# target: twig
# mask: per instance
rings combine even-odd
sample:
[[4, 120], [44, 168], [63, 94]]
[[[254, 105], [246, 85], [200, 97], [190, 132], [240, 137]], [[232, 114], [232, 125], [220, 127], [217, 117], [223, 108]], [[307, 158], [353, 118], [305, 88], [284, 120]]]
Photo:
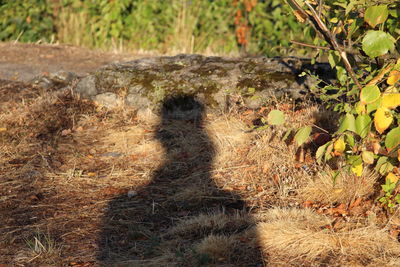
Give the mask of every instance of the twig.
[[328, 50], [334, 50], [328, 47], [318, 46], [304, 43], [292, 40], [290, 42], [294, 44], [298, 44], [299, 45], [313, 48], [317, 49]]
[[312, 13], [312, 15], [308, 15], [313, 18], [322, 32], [326, 40], [327, 41], [331, 44], [336, 51], [338, 51], [347, 71], [348, 72], [352, 79], [361, 91], [362, 87], [357, 78], [348, 59], [346, 51], [338, 44], [335, 35], [331, 33], [327, 27], [324, 23], [320, 18], [314, 8], [309, 4], [307, 0], [304, 2]]

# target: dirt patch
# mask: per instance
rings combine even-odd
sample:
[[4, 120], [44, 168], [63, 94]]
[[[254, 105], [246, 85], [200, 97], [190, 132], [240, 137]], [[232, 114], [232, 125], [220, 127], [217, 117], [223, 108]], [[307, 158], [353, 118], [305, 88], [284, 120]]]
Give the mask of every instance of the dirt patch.
[[84, 75], [95, 70], [104, 65], [112, 63], [132, 60], [146, 56], [138, 54], [126, 54], [95, 51], [79, 47], [67, 45], [33, 44], [14, 43], [11, 42], [7, 43], [0, 43], [0, 79], [28, 81], [39, 75], [61, 71], [68, 71], [73, 72], [79, 75]]

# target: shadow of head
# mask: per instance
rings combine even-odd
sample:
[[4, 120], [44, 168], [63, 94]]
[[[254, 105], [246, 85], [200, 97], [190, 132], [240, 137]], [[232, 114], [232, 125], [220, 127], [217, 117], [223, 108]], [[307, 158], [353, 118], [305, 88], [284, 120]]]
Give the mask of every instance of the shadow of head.
[[194, 96], [184, 95], [176, 96], [167, 98], [163, 103], [161, 109], [161, 113], [162, 121], [164, 122], [172, 119], [177, 120], [185, 120], [197, 122], [203, 122], [204, 105], [198, 100]]
[[[204, 126], [204, 106], [200, 101], [191, 96], [179, 96], [166, 99], [160, 107], [161, 122], [158, 126], [154, 137], [160, 141], [164, 148], [164, 159], [156, 169], [150, 172], [148, 183], [139, 187], [132, 185], [126, 185], [137, 192], [134, 197], [123, 195], [118, 196], [110, 201], [103, 219], [103, 230], [100, 236], [98, 259], [105, 264], [114, 263], [123, 259], [132, 259], [151, 260], [165, 256], [163, 251], [167, 250], [171, 253], [181, 253], [178, 249], [169, 245], [171, 240], [180, 246], [185, 247], [189, 244], [193, 249], [200, 239], [219, 233], [236, 235], [253, 224], [251, 216], [246, 216], [236, 228], [235, 223], [238, 214], [246, 208], [245, 204], [239, 195], [222, 189], [213, 179], [212, 174], [215, 151], [213, 143]], [[183, 229], [186, 220], [197, 220], [202, 218], [212, 221], [215, 213], [224, 215], [227, 219], [226, 227], [219, 229], [212, 228], [200, 236], [196, 227], [188, 232], [176, 233], [175, 229]], [[188, 260], [193, 256], [189, 249], [183, 253], [188, 255]], [[233, 223], [228, 222], [232, 219]]]

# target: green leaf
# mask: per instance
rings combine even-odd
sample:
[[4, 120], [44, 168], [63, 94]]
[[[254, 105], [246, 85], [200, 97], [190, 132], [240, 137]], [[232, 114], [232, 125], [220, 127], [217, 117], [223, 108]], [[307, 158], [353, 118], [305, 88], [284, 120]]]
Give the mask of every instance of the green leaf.
[[344, 67], [337, 65], [336, 68], [336, 74], [339, 81], [341, 85], [345, 85], [347, 81], [347, 77], [348, 78], [346, 69]]
[[280, 125], [284, 123], [285, 121], [285, 117], [283, 112], [279, 110], [273, 110], [268, 114], [267, 119], [268, 123], [271, 125]]
[[360, 155], [351, 155], [353, 156], [348, 156], [347, 160], [348, 164], [349, 164], [353, 167], [357, 166], [358, 165], [362, 164], [362, 159]]
[[371, 125], [371, 121], [372, 121], [368, 114], [364, 114], [366, 115], [358, 115], [355, 122], [356, 132], [361, 138], [365, 138], [370, 131]]
[[367, 104], [367, 114], [371, 113], [373, 111], [377, 110], [377, 108], [381, 106], [381, 100], [383, 99], [379, 98], [378, 100], [370, 104]]
[[396, 146], [400, 144], [400, 126], [389, 131], [387, 135], [385, 140], [385, 144], [386, 148], [390, 150], [391, 149], [395, 148]]
[[340, 58], [336, 51], [331, 51], [328, 55], [328, 60], [332, 68], [333, 68], [340, 62]]
[[353, 135], [349, 133], [345, 133], [346, 140], [346, 144], [347, 142], [351, 148], [353, 148], [355, 144], [355, 140]]
[[331, 142], [329, 142], [319, 147], [316, 152], [316, 159], [318, 164], [321, 164], [322, 160], [322, 158], [324, 155], [325, 151], [327, 147]]
[[365, 162], [367, 164], [373, 164], [374, 160], [374, 153], [370, 151], [363, 151], [361, 155], [362, 157], [363, 162]]
[[325, 162], [326, 161], [329, 161], [332, 157], [331, 153], [332, 153], [334, 145], [333, 146], [333, 142], [329, 142], [329, 146], [328, 144], [324, 157]]
[[360, 98], [361, 104], [369, 104], [374, 102], [378, 100], [381, 94], [381, 93], [378, 86], [376, 85], [373, 85], [369, 86], [365, 86], [361, 91]]
[[369, 57], [374, 58], [385, 54], [390, 50], [394, 49], [395, 39], [389, 34], [383, 31], [374, 31], [372, 30], [367, 32], [363, 39], [362, 44], [362, 48], [363, 50]]
[[348, 130], [356, 133], [355, 118], [353, 114], [347, 113], [342, 119], [340, 123], [339, 128], [337, 132], [339, 133], [343, 133], [343, 132]]
[[393, 170], [394, 166], [388, 161], [388, 157], [383, 156], [379, 158], [376, 164], [375, 169], [377, 171], [382, 175], [384, 175], [389, 172]]
[[290, 135], [293, 129], [289, 129], [289, 131], [288, 129], [282, 138], [282, 141], [286, 141], [287, 139]]
[[370, 26], [374, 28], [377, 25], [385, 22], [388, 17], [388, 9], [386, 5], [381, 5], [377, 6], [372, 6], [368, 7], [365, 13], [364, 19]]
[[310, 126], [306, 126], [299, 129], [299, 130], [294, 137], [294, 140], [297, 142], [298, 146], [301, 146], [309, 137], [311, 133], [312, 127]]

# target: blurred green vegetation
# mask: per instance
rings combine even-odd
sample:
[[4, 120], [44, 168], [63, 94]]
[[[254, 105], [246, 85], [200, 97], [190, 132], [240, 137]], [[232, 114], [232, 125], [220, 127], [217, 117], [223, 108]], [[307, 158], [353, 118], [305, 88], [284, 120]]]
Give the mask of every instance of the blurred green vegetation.
[[[241, 48], [237, 41], [235, 33], [235, 15], [242, 2], [231, 0], [93, 0], [89, 1], [77, 0], [0, 0], [0, 41], [17, 40], [23, 42], [57, 42], [109, 50], [172, 52], [234, 54], [239, 52]], [[246, 52], [253, 54], [262, 54], [270, 56], [294, 54], [290, 44], [290, 39], [304, 40], [304, 26], [297, 23], [283, 0], [259, 0], [252, 12], [248, 12], [243, 8], [243, 18], [247, 20], [250, 30]], [[295, 54], [303, 54], [305, 50], [298, 48]]]

